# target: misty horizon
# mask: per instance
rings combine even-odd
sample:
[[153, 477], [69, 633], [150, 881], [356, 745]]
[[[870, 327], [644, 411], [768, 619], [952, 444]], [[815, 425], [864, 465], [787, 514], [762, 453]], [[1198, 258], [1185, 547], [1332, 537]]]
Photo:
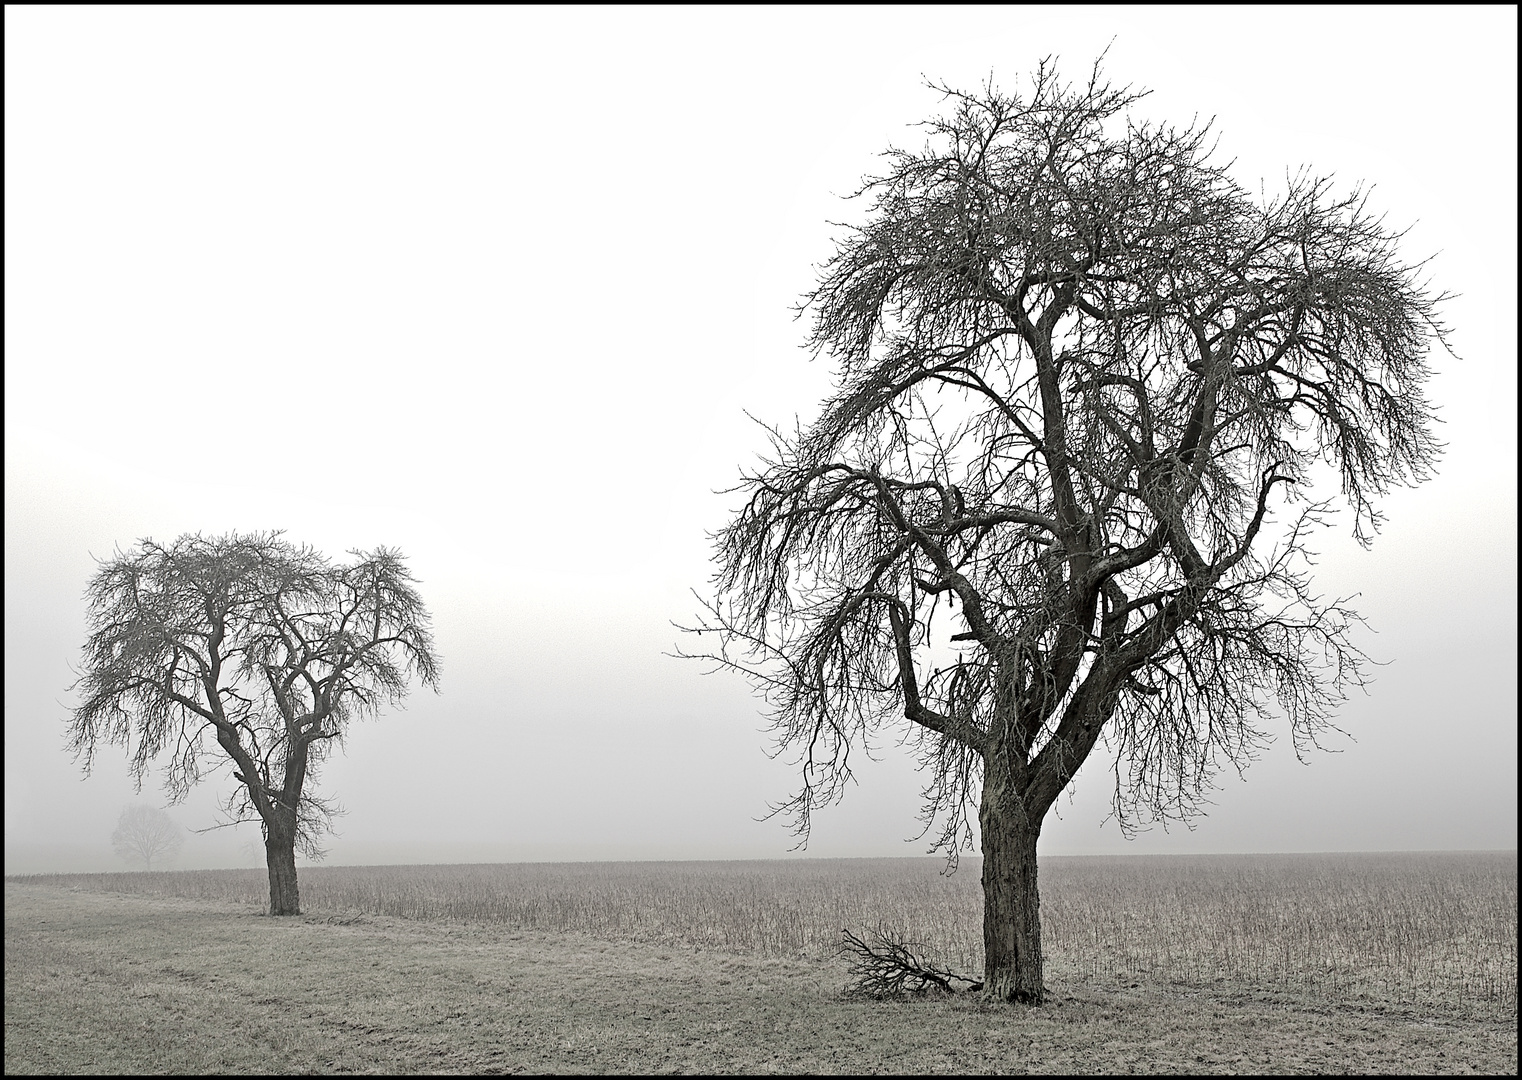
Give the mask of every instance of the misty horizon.
[[[414, 26], [404, 11], [371, 10], [362, 36], [338, 10], [277, 17], [250, 10], [93, 10], [84, 29], [41, 9], [7, 10], [7, 123], [5, 873], [126, 871], [109, 838], [125, 805], [167, 806], [159, 766], [135, 792], [121, 747], [102, 746], [87, 780], [63, 745], [86, 630], [84, 591], [100, 560], [145, 538], [276, 529], [331, 556], [382, 545], [401, 548], [434, 621], [443, 683], [353, 728], [316, 785], [346, 810], [319, 866], [455, 863], [925, 857], [919, 774], [908, 746], [887, 736], [861, 757], [842, 803], [818, 811], [804, 852], [783, 819], [764, 816], [799, 786], [796, 754], [773, 758], [762, 704], [742, 679], [670, 657], [715, 571], [708, 535], [736, 508], [726, 493], [768, 448], [763, 426], [810, 422], [831, 386], [832, 360], [809, 358], [794, 310], [841, 230], [869, 210], [848, 195], [944, 103], [925, 81], [1018, 88], [1050, 52], [1074, 78], [1103, 53], [1108, 77], [1152, 90], [1132, 111], [1164, 124], [1209, 116], [1234, 179], [1253, 194], [1303, 163], [1349, 188], [1359, 180], [1442, 291], [1455, 354], [1430, 355], [1444, 451], [1432, 480], [1379, 498], [1387, 523], [1365, 551], [1345, 511], [1317, 541], [1316, 592], [1353, 601], [1370, 626], [1356, 638], [1380, 666], [1332, 718], [1340, 729], [1298, 761], [1286, 724], [1242, 775], [1223, 764], [1203, 816], [1125, 836], [1109, 812], [1115, 781], [1102, 743], [1044, 825], [1039, 856], [1516, 850], [1516, 53], [1485, 10], [1330, 11], [1316, 40], [1223, 8], [1206, 28], [1180, 12], [984, 9], [978, 38], [907, 9], [883, 8], [865, 25], [846, 9], [607, 9], [594, 24], [551, 9], [458, 10]], [[169, 813], [187, 834], [176, 869], [263, 865], [257, 824], [208, 833], [233, 782], [218, 768]], [[1440, 131], [1463, 150], [1462, 191], [1452, 160], [1410, 133]], [[1240, 72], [1294, 62], [1270, 91]], [[1223, 57], [1213, 44], [1230, 30], [1247, 52]]]

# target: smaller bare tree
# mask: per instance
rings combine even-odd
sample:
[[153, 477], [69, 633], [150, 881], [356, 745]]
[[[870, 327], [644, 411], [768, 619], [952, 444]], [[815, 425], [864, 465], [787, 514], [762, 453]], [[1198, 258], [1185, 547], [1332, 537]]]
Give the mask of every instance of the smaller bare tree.
[[125, 807], [111, 838], [112, 846], [119, 857], [130, 863], [141, 863], [151, 872], [155, 860], [172, 860], [179, 852], [185, 840], [182, 831], [163, 809], [143, 805]]
[[87, 590], [89, 637], [69, 727], [70, 747], [89, 773], [100, 744], [128, 746], [131, 772], [139, 787], [153, 760], [166, 755], [165, 786], [172, 802], [182, 801], [212, 768], [229, 767], [237, 785], [226, 798], [231, 821], [259, 820], [264, 838], [272, 915], [300, 914], [295, 853], [320, 858], [319, 840], [339, 808], [315, 790], [320, 768], [354, 722], [402, 702], [412, 676], [437, 690], [438, 668], [427, 611], [398, 550], [381, 547], [369, 552], [352, 551], [353, 562], [336, 564], [313, 548], [283, 540], [279, 531], [207, 537], [189, 533], [166, 545], [145, 538], [133, 549], [102, 561]]

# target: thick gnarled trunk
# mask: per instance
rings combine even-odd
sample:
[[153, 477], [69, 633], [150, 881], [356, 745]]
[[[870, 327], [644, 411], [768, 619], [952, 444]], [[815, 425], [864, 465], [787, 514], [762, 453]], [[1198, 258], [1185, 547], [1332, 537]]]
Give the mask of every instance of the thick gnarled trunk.
[[300, 914], [299, 898], [294, 849], [300, 825], [296, 808], [300, 806], [307, 768], [309, 741], [304, 737], [297, 737], [293, 724], [292, 747], [284, 769], [284, 783], [281, 793], [268, 807], [268, 813], [264, 814], [266, 830], [266, 848], [270, 885], [270, 912], [271, 916]]
[[279, 836], [271, 829], [266, 839], [266, 851], [270, 888], [270, 916], [300, 915], [299, 898], [294, 847], [295, 835]]
[[982, 837], [983, 865], [985, 964], [984, 993], [991, 998], [1037, 1005], [1044, 999], [1043, 965], [1037, 877], [1036, 846], [1042, 820], [1027, 814], [1019, 796], [1006, 785], [986, 781], [979, 814]]

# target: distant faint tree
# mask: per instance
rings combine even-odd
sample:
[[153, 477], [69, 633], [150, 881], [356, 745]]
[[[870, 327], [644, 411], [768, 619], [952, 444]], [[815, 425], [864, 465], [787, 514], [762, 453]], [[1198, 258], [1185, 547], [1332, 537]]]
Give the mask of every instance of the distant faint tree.
[[170, 861], [177, 855], [184, 843], [183, 832], [163, 810], [156, 807], [136, 805], [124, 808], [111, 838], [113, 848], [118, 856], [128, 862], [140, 862], [151, 872], [155, 860]]
[[1128, 830], [1140, 812], [1173, 817], [1196, 812], [1216, 766], [1246, 764], [1266, 738], [1259, 725], [1278, 705], [1300, 752], [1324, 732], [1348, 685], [1362, 685], [1367, 659], [1349, 638], [1357, 613], [1313, 593], [1305, 566], [1308, 539], [1332, 506], [1308, 496], [1319, 469], [1337, 473], [1356, 539], [1367, 545], [1380, 522], [1375, 497], [1426, 477], [1439, 451], [1425, 389], [1429, 347], [1445, 340], [1434, 296], [1359, 191], [1335, 195], [1330, 181], [1301, 172], [1277, 198], [1251, 199], [1212, 158], [1207, 126], [1157, 127], [1126, 118], [1141, 93], [1104, 84], [1097, 63], [1086, 85], [1065, 84], [1043, 63], [1027, 96], [943, 89], [955, 111], [931, 123], [923, 151], [890, 151], [868, 220], [840, 241], [803, 308], [813, 312], [812, 347], [838, 362], [838, 386], [810, 427], [772, 433], [773, 455], [739, 485], [745, 504], [716, 536], [716, 594], [695, 630], [718, 644], [692, 654], [751, 676], [767, 700], [780, 748], [800, 748], [803, 789], [782, 806], [806, 840], [812, 809], [838, 799], [851, 776], [849, 753], [906, 721], [929, 779], [923, 819], [950, 857], [971, 845], [975, 811], [984, 855], [985, 994], [1035, 1003], [1044, 996], [1036, 852], [1044, 817], [1103, 736], [1117, 753], [1115, 809]]
[[88, 589], [90, 631], [76, 688], [82, 701], [70, 718], [71, 748], [88, 773], [100, 742], [128, 746], [139, 790], [151, 761], [167, 753], [166, 788], [173, 801], [182, 800], [202, 777], [206, 754], [230, 768], [238, 786], [225, 807], [235, 820], [260, 820], [263, 831], [273, 916], [300, 913], [294, 854], [321, 855], [317, 842], [335, 810], [308, 787], [333, 744], [341, 743], [348, 724], [404, 699], [412, 675], [437, 690], [438, 670], [428, 615], [397, 550], [352, 551], [353, 562], [337, 565], [308, 546], [295, 546], [276, 533], [185, 535], [166, 546], [145, 538], [134, 550], [102, 562]]

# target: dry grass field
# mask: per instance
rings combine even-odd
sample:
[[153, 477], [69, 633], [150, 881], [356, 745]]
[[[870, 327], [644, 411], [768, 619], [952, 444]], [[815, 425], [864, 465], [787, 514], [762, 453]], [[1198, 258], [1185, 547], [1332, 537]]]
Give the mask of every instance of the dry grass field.
[[258, 870], [8, 878], [6, 891], [5, 1072], [758, 1072], [1516, 1072], [1516, 853], [1477, 854], [1048, 859], [1041, 866], [1051, 1004], [1037, 1010], [983, 1004], [972, 994], [878, 1003], [842, 997], [847, 961], [835, 952], [841, 928], [893, 927], [924, 943], [931, 956], [974, 974], [981, 966], [977, 860], [946, 878], [937, 859], [792, 861], [788, 862], [540, 864], [302, 869], [303, 917], [265, 918], [266, 877]]

